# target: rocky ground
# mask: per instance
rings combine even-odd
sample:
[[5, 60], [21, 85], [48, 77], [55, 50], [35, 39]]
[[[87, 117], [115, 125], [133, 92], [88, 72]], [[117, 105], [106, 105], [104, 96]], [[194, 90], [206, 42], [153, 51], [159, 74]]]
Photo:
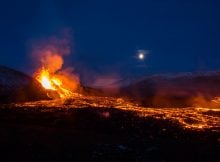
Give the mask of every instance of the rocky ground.
[[[128, 110], [116, 108], [89, 106], [81, 108], [68, 108], [66, 106], [52, 106], [48, 107], [42, 104], [34, 105], [29, 104], [11, 105], [1, 105], [0, 114], [0, 153], [1, 161], [43, 162], [44, 161], [58, 162], [71, 161], [98, 161], [102, 162], [123, 161], [141, 162], [152, 161], [220, 161], [220, 137], [219, 129], [189, 129], [185, 128], [179, 123], [173, 120], [160, 118], [152, 116], [141, 116], [134, 110]], [[219, 117], [219, 112], [213, 115]]]

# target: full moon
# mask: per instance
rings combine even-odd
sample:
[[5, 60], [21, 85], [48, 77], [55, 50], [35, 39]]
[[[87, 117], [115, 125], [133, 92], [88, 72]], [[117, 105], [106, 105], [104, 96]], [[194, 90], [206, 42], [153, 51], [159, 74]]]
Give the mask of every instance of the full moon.
[[145, 59], [144, 58], [144, 54], [143, 53], [139, 53], [138, 58], [141, 60]]

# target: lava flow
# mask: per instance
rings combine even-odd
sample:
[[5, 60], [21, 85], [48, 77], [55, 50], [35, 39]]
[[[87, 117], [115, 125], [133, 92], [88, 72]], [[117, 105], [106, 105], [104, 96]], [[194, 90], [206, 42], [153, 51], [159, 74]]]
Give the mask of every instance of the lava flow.
[[[41, 84], [45, 89], [53, 91], [57, 93], [60, 98], [68, 97], [72, 96], [73, 93], [67, 88], [66, 89], [64, 84], [63, 86], [63, 78], [58, 76], [59, 75], [51, 74], [47, 69], [43, 67], [43, 69], [42, 67], [39, 73], [37, 73], [36, 78]], [[51, 97], [50, 94], [49, 97]]]
[[[102, 108], [110, 108], [119, 109], [125, 111], [130, 111], [137, 115], [141, 118], [153, 118], [157, 120], [171, 121], [181, 126], [186, 129], [197, 130], [201, 130], [208, 129], [212, 131], [219, 132], [220, 128], [219, 125], [220, 119], [219, 115], [220, 109], [207, 108], [197, 107], [173, 108], [158, 108], [142, 107], [138, 105], [120, 98], [108, 97], [87, 96], [79, 95], [75, 95], [74, 97], [60, 100], [60, 99], [49, 101], [28, 102], [20, 104], [13, 105], [17, 108], [37, 108], [41, 111], [45, 112], [49, 112], [57, 110], [67, 110], [77, 108], [82, 108], [93, 107], [95, 112], [95, 108], [99, 108], [101, 112]], [[111, 114], [107, 115], [110, 119]]]

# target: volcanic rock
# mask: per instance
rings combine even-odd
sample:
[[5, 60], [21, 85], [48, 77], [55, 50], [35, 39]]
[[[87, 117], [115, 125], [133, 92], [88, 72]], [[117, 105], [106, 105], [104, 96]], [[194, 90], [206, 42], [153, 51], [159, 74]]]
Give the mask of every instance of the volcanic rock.
[[46, 99], [49, 99], [45, 90], [40, 84], [40, 83], [36, 81], [36, 80], [25, 74], [16, 70], [2, 66], [0, 66], [0, 103], [19, 102], [30, 101]]

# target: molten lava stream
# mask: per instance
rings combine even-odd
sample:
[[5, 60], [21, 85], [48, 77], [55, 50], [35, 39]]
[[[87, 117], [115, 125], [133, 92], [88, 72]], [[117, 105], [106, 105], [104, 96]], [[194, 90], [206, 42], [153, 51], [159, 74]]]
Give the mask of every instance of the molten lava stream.
[[[51, 90], [52, 92], [56, 92], [60, 98], [68, 97], [72, 97], [71, 96], [73, 93], [69, 90], [65, 88], [64, 88], [62, 80], [62, 78], [60, 78], [54, 74], [51, 74], [48, 70], [43, 67], [40, 71], [36, 76], [36, 78], [46, 90]], [[48, 94], [49, 97], [53, 98], [55, 97], [50, 97], [52, 96]]]

